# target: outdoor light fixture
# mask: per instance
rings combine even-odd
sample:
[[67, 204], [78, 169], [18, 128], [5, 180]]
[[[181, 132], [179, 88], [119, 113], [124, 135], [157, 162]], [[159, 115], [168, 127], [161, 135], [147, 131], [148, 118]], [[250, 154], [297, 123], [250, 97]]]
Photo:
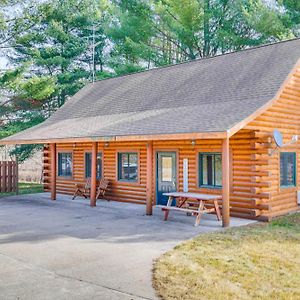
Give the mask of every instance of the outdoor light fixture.
[[109, 147], [109, 143], [107, 142], [106, 141], [104, 145], [106, 148]]
[[196, 142], [197, 141], [193, 140], [191, 142], [192, 146], [195, 146]]

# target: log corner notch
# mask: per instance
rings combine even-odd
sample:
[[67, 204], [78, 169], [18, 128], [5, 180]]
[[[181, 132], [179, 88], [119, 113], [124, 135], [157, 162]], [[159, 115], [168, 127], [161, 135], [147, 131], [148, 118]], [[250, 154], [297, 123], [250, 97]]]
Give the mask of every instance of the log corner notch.
[[147, 178], [146, 195], [147, 199], [146, 200], [146, 215], [152, 215], [152, 208], [153, 204], [152, 199], [152, 189], [153, 169], [153, 143], [152, 141], [147, 144]]
[[230, 224], [230, 171], [230, 155], [229, 142], [229, 138], [225, 138], [227, 139], [223, 139], [222, 144], [222, 226], [227, 228]]
[[56, 200], [56, 182], [57, 166], [56, 159], [57, 161], [56, 154], [56, 145], [55, 143], [51, 143], [50, 146], [51, 159], [50, 157], [51, 164], [51, 200]]
[[91, 170], [91, 181], [90, 200], [90, 205], [91, 207], [95, 207], [96, 205], [96, 197], [97, 191], [96, 193], [97, 185], [97, 150], [98, 144], [97, 142], [93, 142], [92, 145], [92, 151]]

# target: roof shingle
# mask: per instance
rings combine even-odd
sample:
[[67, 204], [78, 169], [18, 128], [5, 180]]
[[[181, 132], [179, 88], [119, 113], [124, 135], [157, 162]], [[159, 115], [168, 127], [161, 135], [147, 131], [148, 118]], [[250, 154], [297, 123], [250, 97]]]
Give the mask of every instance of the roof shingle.
[[203, 59], [128, 75], [95, 82], [87, 85], [69, 100], [55, 113], [43, 123], [7, 138], [2, 141], [48, 140], [64, 138], [108, 136], [141, 135], [184, 133], [224, 132], [228, 130], [256, 111], [274, 97], [282, 84], [300, 57], [300, 39], [288, 41], [218, 56], [213, 58]]

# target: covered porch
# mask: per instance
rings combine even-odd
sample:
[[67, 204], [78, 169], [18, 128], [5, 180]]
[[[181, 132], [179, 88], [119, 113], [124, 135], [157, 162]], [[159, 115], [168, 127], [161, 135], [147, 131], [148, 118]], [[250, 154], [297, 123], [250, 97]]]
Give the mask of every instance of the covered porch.
[[[177, 155], [176, 164], [178, 169], [176, 180], [176, 191], [185, 191], [186, 187], [178, 181], [189, 181], [189, 171], [186, 170], [186, 175], [184, 174], [182, 162], [184, 157], [177, 148], [171, 148], [168, 145], [161, 147], [156, 146], [156, 141], [146, 140], [144, 136], [142, 142], [145, 149], [144, 153], [138, 153], [139, 165], [143, 159], [144, 163], [144, 170], [142, 175], [138, 175], [139, 179], [144, 175], [145, 189], [145, 215], [153, 215], [153, 209], [157, 203], [157, 184], [156, 180], [157, 176], [157, 154], [163, 151], [172, 151]], [[212, 141], [217, 141], [218, 145], [213, 147], [218, 147], [222, 160], [222, 164], [221, 168], [222, 174], [222, 184], [221, 188], [216, 189], [211, 192], [214, 194], [218, 193], [221, 197], [219, 201], [221, 206], [222, 226], [227, 228], [230, 224], [230, 206], [229, 202], [230, 192], [230, 179], [231, 173], [230, 158], [229, 139], [226, 135], [222, 134], [223, 139], [218, 135], [208, 135], [201, 137], [207, 139], [208, 144]], [[91, 163], [90, 180], [91, 185], [90, 192], [90, 206], [95, 207], [97, 201], [96, 197], [97, 191], [97, 159], [99, 151], [99, 147], [104, 147], [103, 153], [105, 162], [105, 148], [113, 145], [115, 141], [109, 141], [109, 146], [107, 142], [99, 141], [95, 141], [90, 144]], [[50, 166], [48, 190], [50, 190], [51, 200], [56, 200], [57, 196], [57, 156], [59, 143], [49, 143]], [[188, 136], [189, 139], [186, 138], [177, 142], [180, 148], [184, 144], [189, 144], [195, 147], [196, 141]], [[195, 170], [194, 164], [198, 164], [197, 157], [190, 167]], [[120, 146], [114, 146], [118, 149], [124, 149]], [[130, 141], [125, 143], [130, 147]], [[211, 194], [208, 188], [206, 194]], [[180, 179], [178, 174], [183, 174]], [[131, 141], [134, 145], [135, 140]], [[141, 171], [139, 166], [138, 172]], [[212, 139], [207, 138], [212, 136]], [[166, 145], [169, 142], [165, 141]], [[115, 155], [115, 160], [118, 160]], [[198, 155], [197, 151], [194, 152]]]

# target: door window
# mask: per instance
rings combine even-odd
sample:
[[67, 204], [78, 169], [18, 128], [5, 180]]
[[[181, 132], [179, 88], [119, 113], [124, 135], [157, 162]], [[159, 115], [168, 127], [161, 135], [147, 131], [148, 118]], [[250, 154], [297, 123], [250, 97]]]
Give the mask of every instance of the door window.
[[[168, 197], [164, 193], [172, 192], [176, 191], [176, 152], [157, 152], [157, 179], [156, 177], [157, 184], [157, 203], [163, 205], [167, 205]], [[176, 205], [176, 201], [173, 201], [172, 205]]]
[[162, 159], [162, 169], [161, 167], [162, 175], [162, 181], [167, 182], [172, 182], [172, 157], [163, 156]]

